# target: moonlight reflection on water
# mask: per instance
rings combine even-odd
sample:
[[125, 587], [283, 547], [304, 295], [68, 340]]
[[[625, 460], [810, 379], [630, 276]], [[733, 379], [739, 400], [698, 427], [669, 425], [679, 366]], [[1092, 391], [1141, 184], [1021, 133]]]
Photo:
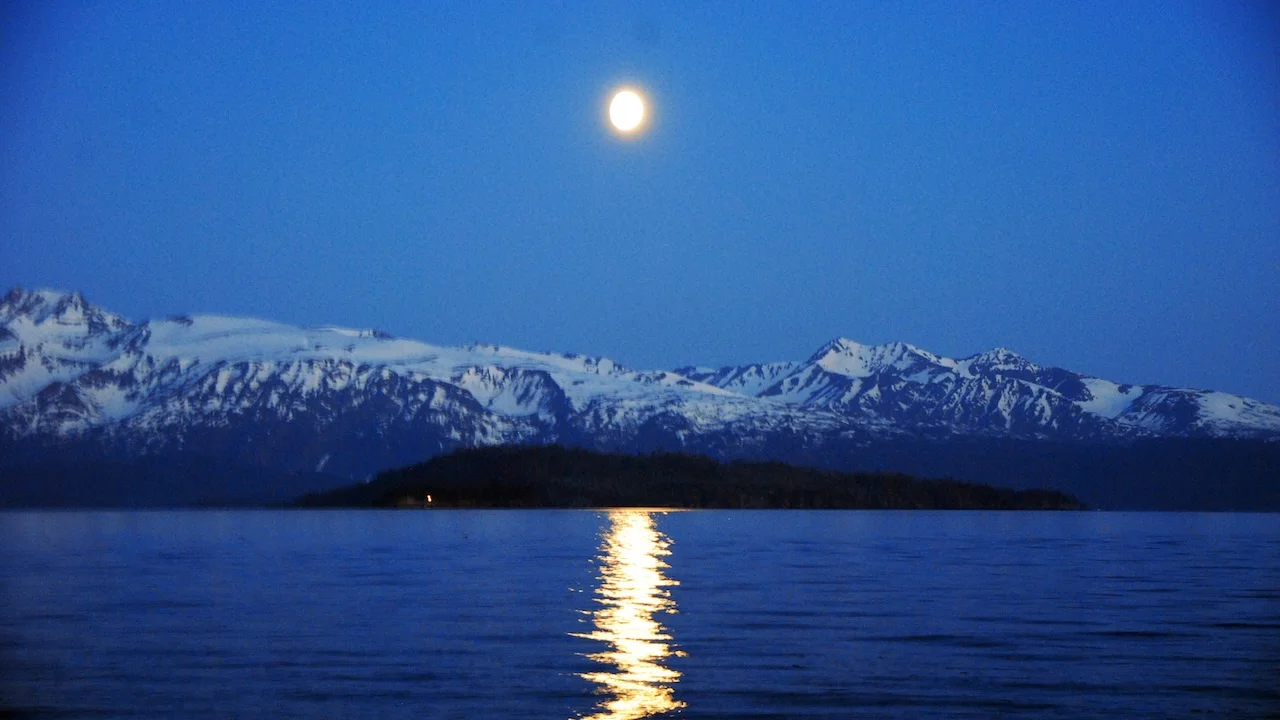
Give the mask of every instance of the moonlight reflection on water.
[[580, 676], [596, 684], [602, 694], [608, 696], [586, 720], [629, 720], [648, 717], [684, 707], [684, 703], [674, 698], [674, 686], [680, 678], [680, 672], [663, 665], [664, 659], [683, 654], [674, 648], [671, 637], [655, 617], [657, 613], [676, 613], [676, 606], [666, 588], [679, 583], [663, 574], [668, 565], [662, 558], [670, 554], [670, 540], [657, 530], [651, 511], [617, 510], [609, 513], [610, 525], [601, 545], [599, 584], [595, 592], [598, 609], [591, 613], [596, 630], [574, 636], [598, 641], [606, 645], [606, 650], [588, 655], [591, 659], [609, 668]]

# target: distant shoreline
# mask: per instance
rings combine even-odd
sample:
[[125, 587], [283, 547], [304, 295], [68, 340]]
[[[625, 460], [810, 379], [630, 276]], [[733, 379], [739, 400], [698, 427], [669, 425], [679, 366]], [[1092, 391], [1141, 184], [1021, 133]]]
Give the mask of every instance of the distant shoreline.
[[369, 482], [302, 496], [292, 504], [297, 508], [446, 509], [478, 508], [695, 510], [701, 509], [1088, 510], [1080, 500], [1059, 491], [1046, 489], [1014, 490], [951, 480], [925, 480], [898, 473], [832, 472], [771, 462], [721, 462], [702, 456], [673, 453], [642, 455], [611, 454], [553, 446], [498, 446], [463, 450], [405, 468], [384, 472]]

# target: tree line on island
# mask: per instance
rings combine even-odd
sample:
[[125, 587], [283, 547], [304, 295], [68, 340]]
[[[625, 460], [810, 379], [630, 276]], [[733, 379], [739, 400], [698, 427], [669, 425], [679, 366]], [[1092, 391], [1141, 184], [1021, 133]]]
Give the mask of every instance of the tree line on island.
[[1075, 497], [1050, 489], [1015, 490], [952, 480], [926, 480], [891, 472], [836, 472], [793, 466], [777, 462], [720, 462], [704, 456], [666, 452], [643, 455], [612, 454], [553, 445], [549, 446], [495, 446], [461, 450], [404, 468], [383, 472], [369, 482], [301, 497], [294, 504], [301, 507], [449, 508], [531, 508], [624, 507], [705, 508], [1079, 510], [1085, 507]]

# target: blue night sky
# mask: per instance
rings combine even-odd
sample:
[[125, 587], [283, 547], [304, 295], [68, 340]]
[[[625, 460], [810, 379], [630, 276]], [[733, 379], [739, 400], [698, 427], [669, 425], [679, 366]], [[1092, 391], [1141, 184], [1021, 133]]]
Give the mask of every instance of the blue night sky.
[[[1117, 380], [1217, 388], [1280, 403], [1280, 12], [1270, 1], [824, 3], [474, 3], [321, 3], [32, 2], [6, 5], [0, 36], [0, 284], [82, 290], [90, 300], [135, 319], [185, 312], [259, 316], [292, 323], [373, 327], [434, 343], [494, 342], [523, 348], [600, 354], [640, 369], [802, 358], [835, 335], [870, 343], [901, 340], [953, 357], [1004, 345], [1037, 361]], [[641, 140], [621, 142], [604, 125], [608, 91], [626, 81], [644, 87], [655, 107], [655, 120]]]

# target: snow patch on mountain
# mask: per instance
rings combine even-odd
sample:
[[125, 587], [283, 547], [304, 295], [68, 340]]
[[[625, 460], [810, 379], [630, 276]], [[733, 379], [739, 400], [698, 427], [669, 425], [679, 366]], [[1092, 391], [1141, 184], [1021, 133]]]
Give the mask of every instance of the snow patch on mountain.
[[1090, 398], [1076, 403], [1080, 408], [1096, 416], [1112, 419], [1119, 417], [1132, 405], [1133, 401], [1143, 394], [1143, 388], [1130, 385], [1121, 385], [1108, 381], [1096, 378], [1082, 378], [1081, 381], [1087, 388]]

